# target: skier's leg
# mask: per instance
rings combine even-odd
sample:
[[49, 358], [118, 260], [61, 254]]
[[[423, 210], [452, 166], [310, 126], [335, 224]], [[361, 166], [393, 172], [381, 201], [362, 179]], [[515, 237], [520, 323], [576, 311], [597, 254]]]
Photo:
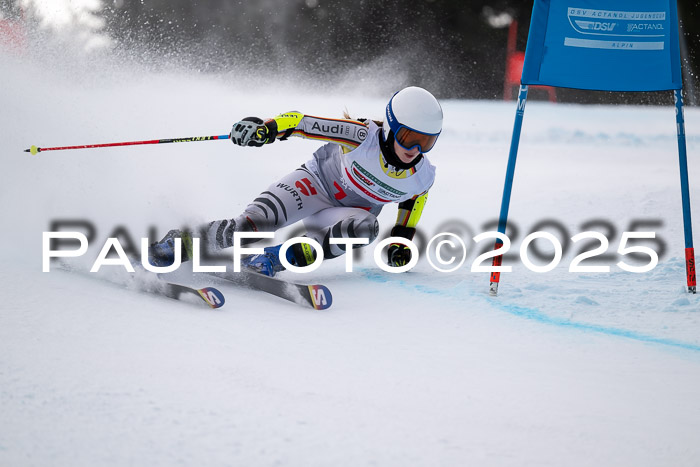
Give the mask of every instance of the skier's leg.
[[[233, 232], [272, 232], [297, 222], [333, 205], [324, 190], [314, 182], [308, 171], [301, 168], [289, 174], [277, 182], [271, 185], [246, 207], [242, 214], [233, 219], [225, 219], [212, 222], [203, 228], [210, 249], [216, 250], [231, 247], [233, 243]], [[258, 239], [244, 239], [241, 244], [254, 243]]]
[[[307, 170], [300, 168], [271, 185], [246, 207], [242, 214], [235, 218], [218, 220], [196, 228], [193, 234], [202, 238], [201, 246], [211, 252], [217, 250], [233, 246], [234, 232], [272, 232], [305, 218], [332, 205], [328, 196]], [[182, 260], [187, 262], [192, 256], [192, 234], [178, 230], [171, 230], [162, 240], [151, 245], [150, 254], [152, 265], [161, 266], [172, 264], [174, 257], [174, 238], [182, 238]], [[241, 244], [245, 245], [257, 241], [257, 239], [243, 239]]]
[[[331, 244], [330, 239], [337, 238], [366, 238], [370, 244], [377, 237], [378, 227], [376, 216], [365, 210], [357, 208], [332, 207], [323, 210], [305, 219], [304, 223], [308, 230], [306, 237], [314, 239], [322, 246], [324, 258], [333, 258], [345, 254], [346, 250], [345, 245]], [[268, 276], [272, 276], [285, 269], [279, 258], [281, 245], [282, 244], [265, 248], [264, 254], [255, 255], [245, 260], [246, 266]], [[308, 243], [300, 242], [287, 249], [286, 258], [290, 264], [301, 267], [305, 266], [314, 262], [317, 254]], [[355, 249], [363, 245], [355, 245]]]
[[[307, 235], [322, 245], [324, 258], [334, 258], [345, 254], [347, 246], [340, 244], [331, 244], [329, 239], [338, 238], [363, 238], [368, 240], [368, 244], [373, 242], [378, 234], [378, 222], [375, 215], [361, 208], [341, 207], [334, 207], [320, 211], [304, 220], [305, 225], [308, 231]], [[353, 248], [358, 248], [365, 245], [354, 245]]]

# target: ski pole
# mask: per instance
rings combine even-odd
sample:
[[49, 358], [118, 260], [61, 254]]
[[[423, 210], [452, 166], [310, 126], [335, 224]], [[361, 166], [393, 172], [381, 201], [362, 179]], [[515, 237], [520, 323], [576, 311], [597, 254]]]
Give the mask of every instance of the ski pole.
[[177, 138], [153, 140], [110, 143], [87, 145], [56, 147], [41, 148], [33, 145], [29, 149], [25, 149], [24, 152], [28, 152], [34, 155], [40, 152], [55, 150], [60, 150], [81, 149], [94, 148], [135, 145], [156, 144], [200, 141], [219, 140], [225, 140], [229, 139], [230, 135], [216, 135], [214, 136], [205, 136], [195, 137]]

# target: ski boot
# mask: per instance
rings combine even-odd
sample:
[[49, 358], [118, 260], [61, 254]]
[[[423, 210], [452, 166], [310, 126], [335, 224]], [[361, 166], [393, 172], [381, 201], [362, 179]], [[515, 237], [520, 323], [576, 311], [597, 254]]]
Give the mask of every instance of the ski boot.
[[160, 267], [164, 267], [172, 265], [175, 259], [175, 238], [181, 238], [181, 261], [185, 262], [190, 260], [192, 256], [192, 238], [190, 233], [177, 230], [170, 230], [161, 241], [152, 243], [149, 248], [149, 263], [153, 266]]
[[[241, 265], [246, 268], [267, 276], [272, 277], [277, 273], [286, 269], [280, 262], [279, 255], [281, 244], [276, 246], [266, 247], [264, 249], [264, 253], [249, 256], [241, 259]], [[291, 260], [292, 249], [291, 248], [287, 250], [287, 259], [291, 264], [295, 264]]]
[[[264, 248], [264, 253], [250, 256], [241, 259], [242, 266], [259, 273], [272, 277], [277, 273], [287, 269], [282, 265], [279, 256], [282, 244]], [[286, 250], [286, 258], [289, 263], [294, 266], [302, 267], [312, 263], [315, 258], [315, 251], [307, 244], [303, 243], [294, 245]]]

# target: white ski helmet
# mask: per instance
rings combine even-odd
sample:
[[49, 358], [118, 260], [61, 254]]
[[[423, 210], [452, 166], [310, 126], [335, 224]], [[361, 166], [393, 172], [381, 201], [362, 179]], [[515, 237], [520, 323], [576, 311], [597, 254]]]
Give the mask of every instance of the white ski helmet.
[[390, 130], [400, 146], [407, 150], [417, 146], [422, 153], [430, 151], [434, 145], [442, 129], [443, 114], [440, 104], [432, 94], [423, 88], [410, 86], [394, 94], [387, 105], [385, 120], [383, 125], [384, 137], [387, 142], [390, 137]]

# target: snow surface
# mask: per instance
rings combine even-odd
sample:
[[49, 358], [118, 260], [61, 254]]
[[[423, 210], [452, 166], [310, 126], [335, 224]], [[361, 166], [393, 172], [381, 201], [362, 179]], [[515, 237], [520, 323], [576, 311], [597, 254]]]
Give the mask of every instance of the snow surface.
[[[155, 227], [161, 235], [170, 228], [234, 216], [266, 186], [308, 160], [319, 143], [297, 139], [259, 149], [239, 148], [222, 141], [26, 154], [29, 145], [52, 146], [224, 134], [235, 120], [250, 115], [267, 117], [292, 108], [315, 115], [340, 116], [346, 106], [352, 115], [381, 118], [387, 96], [370, 85], [316, 90], [280, 81], [273, 91], [263, 82], [172, 71], [65, 72], [5, 56], [0, 94], [3, 169], [0, 173], [2, 240], [0, 250], [0, 465], [275, 465], [700, 466], [700, 307], [697, 296], [684, 293], [683, 234], [673, 107], [584, 106], [528, 102], [510, 212], [512, 222], [521, 229], [512, 250], [540, 220], [556, 219], [574, 236], [589, 220], [608, 220], [616, 229], [608, 252], [615, 254], [621, 233], [636, 219], [659, 221], [656, 234], [667, 246], [657, 267], [645, 274], [626, 273], [614, 265], [623, 257], [613, 255], [610, 273], [570, 273], [567, 268], [580, 246], [570, 247], [559, 267], [549, 273], [535, 273], [513, 260], [514, 272], [503, 275], [499, 297], [487, 296], [488, 274], [469, 272], [478, 248], [470, 240], [498, 216], [515, 103], [444, 100], [445, 128], [431, 158], [439, 171], [420, 225], [426, 237], [447, 230], [463, 236], [470, 246], [468, 259], [456, 273], [437, 273], [424, 259], [408, 274], [383, 273], [372, 261], [371, 250], [359, 255], [354, 273], [345, 273], [343, 260], [325, 262], [319, 270], [293, 279], [326, 284], [333, 292], [335, 303], [329, 312], [314, 312], [253, 291], [226, 289], [227, 305], [218, 311], [137, 291], [126, 272], [108, 265], [95, 275], [87, 272], [107, 237], [121, 226], [137, 241]], [[66, 261], [73, 273], [54, 266], [49, 274], [41, 271], [42, 233], [58, 219], [85, 219], [96, 226], [96, 237], [84, 258]], [[700, 200], [700, 111], [686, 110], [692, 202]], [[393, 225], [396, 211], [391, 205], [379, 216], [383, 234]]]

